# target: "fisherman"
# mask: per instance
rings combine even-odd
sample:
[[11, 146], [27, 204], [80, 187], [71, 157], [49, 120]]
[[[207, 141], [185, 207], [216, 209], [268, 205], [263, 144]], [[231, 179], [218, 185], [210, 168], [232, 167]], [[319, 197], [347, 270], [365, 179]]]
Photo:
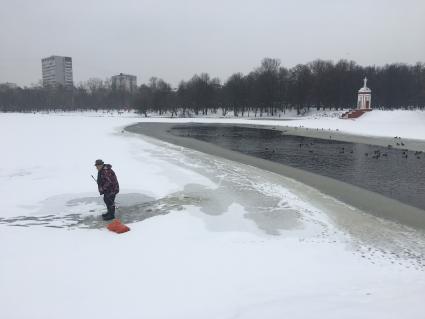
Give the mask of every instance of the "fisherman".
[[111, 220], [115, 218], [115, 198], [119, 191], [119, 184], [116, 175], [112, 169], [112, 165], [106, 164], [100, 159], [95, 161], [95, 165], [98, 171], [97, 182], [100, 195], [104, 195], [104, 201], [106, 205], [107, 209], [107, 213], [103, 214], [102, 215], [103, 220]]

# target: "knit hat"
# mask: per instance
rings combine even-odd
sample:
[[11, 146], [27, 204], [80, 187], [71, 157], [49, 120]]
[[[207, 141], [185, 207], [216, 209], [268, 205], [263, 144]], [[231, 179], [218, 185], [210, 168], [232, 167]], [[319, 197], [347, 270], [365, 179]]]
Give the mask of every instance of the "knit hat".
[[100, 165], [104, 165], [104, 164], [103, 160], [99, 159], [98, 158], [95, 162], [95, 166]]

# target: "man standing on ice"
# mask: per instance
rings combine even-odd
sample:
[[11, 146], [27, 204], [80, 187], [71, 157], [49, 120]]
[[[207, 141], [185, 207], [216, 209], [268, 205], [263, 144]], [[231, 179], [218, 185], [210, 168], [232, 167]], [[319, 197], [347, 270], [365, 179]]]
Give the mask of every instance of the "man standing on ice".
[[95, 165], [98, 171], [97, 182], [100, 195], [104, 194], [104, 201], [106, 205], [107, 209], [107, 213], [101, 215], [104, 220], [111, 220], [115, 218], [115, 198], [119, 191], [119, 184], [116, 175], [112, 169], [112, 165], [106, 164], [100, 159], [95, 161]]

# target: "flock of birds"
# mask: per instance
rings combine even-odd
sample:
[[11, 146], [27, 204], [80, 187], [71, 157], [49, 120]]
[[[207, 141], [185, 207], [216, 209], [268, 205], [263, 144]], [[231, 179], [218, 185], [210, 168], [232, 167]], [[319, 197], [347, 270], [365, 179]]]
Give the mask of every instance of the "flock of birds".
[[[367, 152], [363, 154], [367, 157], [371, 154], [371, 158], [376, 159], [384, 158], [388, 157], [388, 152], [383, 152], [379, 149], [372, 151], [374, 152], [370, 154]], [[394, 146], [402, 146], [406, 146], [399, 136], [394, 136], [394, 145], [388, 144], [387, 147], [388, 150], [393, 149]], [[349, 153], [353, 154], [355, 152], [352, 150], [346, 150], [345, 147], [340, 147], [338, 153], [340, 154]], [[408, 149], [401, 149], [402, 153], [402, 158], [408, 159], [409, 155]], [[425, 153], [422, 151], [415, 151], [413, 155], [418, 159], [421, 159], [421, 155]], [[305, 147], [309, 147], [314, 145], [314, 143], [299, 143], [299, 148]], [[315, 153], [310, 148], [309, 153]], [[332, 135], [330, 135], [328, 139], [332, 139]], [[322, 128], [321, 128], [320, 131], [327, 130]], [[270, 150], [266, 146], [265, 150]], [[319, 128], [316, 128], [316, 131], [319, 131]], [[275, 153], [275, 151], [273, 148], [272, 152]], [[331, 131], [330, 127], [327, 131]], [[301, 126], [298, 127], [303, 128], [305, 127]], [[285, 129], [283, 133], [287, 132]], [[337, 128], [336, 131], [340, 131]], [[305, 128], [307, 130], [309, 128]], [[275, 129], [275, 127], [272, 128]], [[294, 128], [297, 129], [297, 127]]]
[[[380, 152], [382, 151], [378, 149], [374, 151], [372, 155], [371, 153], [371, 157], [375, 159], [378, 159], [382, 157], [388, 157], [388, 153], [384, 152]], [[405, 143], [401, 141], [401, 137], [397, 136], [393, 138], [398, 141], [393, 142], [398, 146], [405, 146]], [[408, 159], [409, 155], [409, 150], [407, 149], [401, 149], [402, 153], [402, 158], [407, 159]], [[421, 159], [421, 155], [423, 154], [423, 151], [416, 151], [415, 150], [414, 155], [417, 159]], [[393, 145], [389, 144], [388, 143], [387, 148], [388, 150], [393, 149]], [[365, 153], [365, 156], [369, 156], [369, 153]]]
[[[372, 154], [368, 152], [364, 153], [364, 156], [369, 157], [369, 154], [372, 159], [388, 158], [388, 153], [379, 149], [375, 149]], [[398, 147], [406, 145], [399, 136], [394, 136], [394, 145], [388, 144], [387, 147], [388, 150], [392, 149], [396, 146]], [[341, 147], [338, 151], [339, 154], [343, 154], [348, 153], [353, 154], [354, 152], [352, 149], [348, 151], [345, 147]], [[299, 148], [307, 147], [308, 148], [315, 145], [312, 141], [309, 143], [299, 143]], [[402, 158], [408, 159], [409, 155], [408, 149], [401, 149], [402, 153]], [[422, 151], [416, 151], [412, 154], [418, 159], [421, 159], [421, 156], [425, 153]], [[276, 149], [273, 148], [265, 147], [264, 150], [272, 153], [276, 153]], [[331, 131], [330, 127], [327, 130], [323, 128], [316, 128], [315, 131]], [[312, 154], [315, 152], [311, 149], [307, 151]], [[299, 128], [303, 128], [307, 130], [309, 129], [305, 127], [300, 125]], [[283, 134], [287, 132], [287, 129], [282, 131]], [[188, 138], [192, 134], [187, 133]], [[329, 139], [332, 139], [332, 135], [329, 135]], [[272, 127], [273, 130], [276, 130], [276, 127]], [[336, 129], [337, 133], [340, 129]], [[298, 129], [295, 126], [294, 129]], [[226, 136], [223, 133], [222, 136]]]

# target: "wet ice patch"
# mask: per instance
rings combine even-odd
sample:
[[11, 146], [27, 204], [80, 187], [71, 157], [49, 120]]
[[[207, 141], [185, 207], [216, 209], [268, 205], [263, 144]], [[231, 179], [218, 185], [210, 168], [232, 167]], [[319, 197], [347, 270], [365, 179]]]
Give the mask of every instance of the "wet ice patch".
[[[0, 224], [4, 224], [9, 226], [24, 227], [39, 226], [59, 228], [70, 228], [75, 227], [79, 228], [94, 229], [104, 228], [107, 223], [101, 219], [101, 214], [106, 212], [102, 197], [87, 196], [69, 199], [72, 194], [65, 194], [52, 197], [43, 201], [43, 206], [35, 215], [4, 218], [0, 218]], [[116, 216], [124, 223], [129, 224], [142, 221], [146, 219], [161, 215], [165, 215], [173, 212], [182, 211], [184, 207], [190, 205], [195, 206], [200, 205], [203, 199], [199, 196], [193, 197], [180, 192], [157, 199], [143, 194], [134, 193], [122, 194], [117, 195]]]

